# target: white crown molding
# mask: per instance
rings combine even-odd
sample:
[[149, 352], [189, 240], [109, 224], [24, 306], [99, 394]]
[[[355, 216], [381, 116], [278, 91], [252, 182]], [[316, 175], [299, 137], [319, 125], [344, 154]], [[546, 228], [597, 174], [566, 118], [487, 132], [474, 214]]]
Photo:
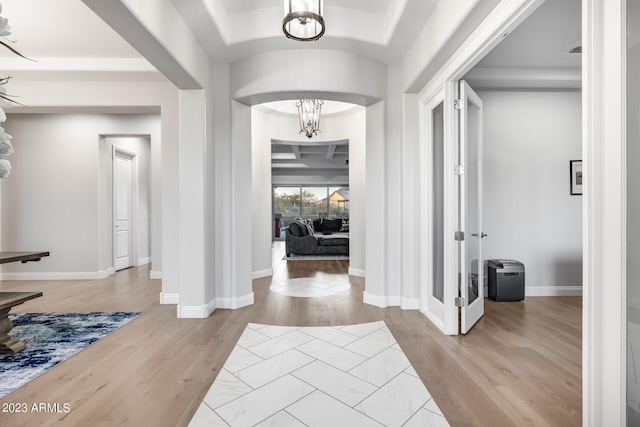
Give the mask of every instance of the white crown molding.
[[465, 80], [469, 82], [475, 89], [580, 89], [582, 85], [582, 73], [580, 67], [574, 68], [525, 67], [486, 67], [476, 66], [470, 72], [465, 75]]

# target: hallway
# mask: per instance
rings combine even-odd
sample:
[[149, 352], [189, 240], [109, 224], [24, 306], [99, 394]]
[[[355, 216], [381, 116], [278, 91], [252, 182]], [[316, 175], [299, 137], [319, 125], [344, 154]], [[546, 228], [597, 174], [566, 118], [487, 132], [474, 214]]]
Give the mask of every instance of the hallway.
[[248, 323], [287, 326], [332, 326], [384, 321], [405, 354], [451, 425], [521, 426], [581, 426], [581, 297], [528, 297], [524, 303], [498, 303], [487, 301], [485, 315], [467, 336], [446, 337], [418, 311], [403, 311], [396, 307], [384, 309], [362, 304], [364, 279], [350, 276], [350, 291], [326, 297], [291, 298], [268, 291], [271, 283], [291, 278], [312, 277], [347, 278], [348, 261], [282, 261], [282, 255], [274, 251], [274, 276], [253, 281], [255, 304], [238, 310], [218, 310], [207, 319], [177, 319], [175, 306], [158, 304], [160, 281], [149, 279], [149, 267], [130, 268], [103, 280], [93, 281], [0, 282], [0, 291], [43, 290], [45, 296], [19, 306], [16, 312], [91, 311], [144, 311], [140, 318], [98, 342], [5, 398], [1, 402], [51, 402], [70, 403], [71, 411], [67, 414], [1, 414], [3, 426], [22, 426], [27, 418], [30, 424], [55, 425], [74, 425], [90, 423], [119, 426], [126, 425], [187, 426]]

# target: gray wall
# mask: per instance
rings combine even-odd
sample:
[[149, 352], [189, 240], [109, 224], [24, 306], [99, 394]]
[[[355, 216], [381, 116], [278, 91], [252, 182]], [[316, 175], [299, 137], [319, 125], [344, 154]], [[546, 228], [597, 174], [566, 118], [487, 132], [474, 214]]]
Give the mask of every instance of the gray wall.
[[519, 260], [525, 264], [527, 294], [579, 294], [582, 282], [582, 196], [571, 196], [569, 189], [569, 160], [581, 160], [581, 94], [577, 92], [543, 92], [539, 91], [521, 92], [494, 91], [478, 92], [484, 103], [484, 232], [489, 235], [484, 240], [484, 259], [507, 258]]
[[[8, 132], [13, 135], [15, 151], [11, 157], [13, 169], [10, 177], [2, 181], [0, 188], [0, 200], [2, 211], [0, 234], [2, 249], [6, 251], [23, 250], [48, 250], [52, 255], [38, 263], [18, 264], [14, 263], [3, 266], [3, 277], [18, 279], [74, 279], [97, 278], [109, 273], [111, 248], [111, 234], [104, 232], [111, 217], [111, 208], [102, 196], [108, 189], [106, 185], [107, 177], [99, 175], [106, 169], [100, 147], [100, 135], [150, 135], [152, 139], [159, 139], [160, 117], [156, 114], [12, 114], [5, 124]], [[153, 183], [146, 179], [141, 179], [141, 195], [140, 206], [142, 231], [139, 259], [152, 258], [150, 240], [150, 201]], [[149, 150], [141, 150], [140, 171], [149, 175]]]

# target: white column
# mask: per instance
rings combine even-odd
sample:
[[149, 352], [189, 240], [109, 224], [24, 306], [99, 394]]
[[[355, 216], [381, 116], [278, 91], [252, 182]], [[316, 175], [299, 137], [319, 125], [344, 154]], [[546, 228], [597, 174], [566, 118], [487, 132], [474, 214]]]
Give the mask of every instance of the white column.
[[366, 127], [366, 222], [366, 274], [365, 291], [363, 297], [365, 303], [381, 307], [392, 305], [388, 299], [387, 289], [385, 281], [386, 275], [386, 262], [387, 246], [386, 231], [392, 228], [386, 216], [386, 195], [385, 186], [386, 181], [385, 158], [385, 128], [384, 124], [385, 110], [385, 102], [381, 101], [367, 108]]
[[180, 302], [177, 308], [177, 316], [183, 318], [207, 318], [215, 309], [215, 299], [206, 302], [206, 246], [205, 201], [206, 121], [205, 98], [205, 90], [181, 90], [179, 96], [180, 143], [179, 148], [179, 263]]
[[626, 302], [625, 189], [626, 170], [625, 153], [626, 136], [625, 79], [625, 26], [624, 0], [583, 0], [583, 171], [585, 179], [583, 186], [584, 231], [583, 342], [583, 426], [626, 426]]

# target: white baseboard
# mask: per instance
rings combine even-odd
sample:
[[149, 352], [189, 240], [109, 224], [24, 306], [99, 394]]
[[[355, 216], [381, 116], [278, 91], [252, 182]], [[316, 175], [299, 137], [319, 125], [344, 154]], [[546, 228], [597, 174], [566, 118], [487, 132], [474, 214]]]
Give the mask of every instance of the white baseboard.
[[145, 257], [147, 258], [142, 258], [137, 261], [136, 266], [140, 266], [145, 265], [151, 263], [152, 259], [151, 257]]
[[253, 291], [251, 294], [235, 298], [217, 298], [209, 303], [208, 305], [194, 306], [190, 306], [180, 305], [180, 298], [178, 293], [168, 293], [160, 292], [160, 304], [174, 304], [178, 305], [178, 317], [183, 318], [197, 318], [208, 317], [216, 308], [227, 309], [236, 309], [251, 305], [254, 303], [254, 296]]
[[179, 294], [177, 293], [167, 293], [161, 292], [160, 295], [160, 304], [179, 304]]
[[98, 279], [103, 279], [108, 277], [116, 273], [115, 269], [112, 267], [108, 267], [106, 270], [98, 271]]
[[18, 272], [6, 272], [0, 273], [0, 280], [31, 281], [58, 280], [96, 280], [108, 277], [107, 271], [85, 272], [30, 272], [26, 273]]
[[363, 302], [367, 304], [373, 305], [379, 307], [384, 308], [392, 306], [401, 306], [401, 297], [397, 296], [392, 297], [388, 296], [384, 296], [374, 295], [369, 293], [365, 291], [363, 294]]
[[162, 271], [155, 271], [151, 270], [150, 273], [150, 279], [162, 279]]
[[401, 301], [400, 308], [404, 310], [418, 310], [419, 308], [419, 302], [420, 302], [419, 298], [402, 298]]
[[348, 269], [348, 274], [354, 276], [365, 278], [365, 270], [362, 269], [358, 269], [350, 267]]
[[185, 306], [178, 304], [177, 307], [177, 318], [207, 318], [215, 311], [216, 307], [216, 301], [212, 300], [209, 304], [205, 305], [195, 306]]
[[398, 296], [384, 296], [374, 295], [365, 291], [363, 294], [363, 302], [367, 304], [383, 308], [397, 306], [404, 310], [419, 310], [419, 299], [407, 298], [402, 297]]
[[273, 275], [273, 270], [274, 269], [270, 268], [268, 269], [260, 270], [252, 272], [252, 279], [257, 279], [265, 277], [268, 277]]
[[435, 316], [430, 315], [426, 310], [422, 309], [419, 311], [441, 331], [444, 331], [444, 324], [442, 320], [443, 319], [438, 318]]
[[525, 296], [582, 296], [582, 286], [536, 286], [534, 287], [525, 287]]
[[254, 293], [252, 292], [249, 294], [241, 297], [225, 298], [216, 298], [216, 304], [217, 308], [226, 309], [236, 309], [240, 308], [254, 304]]

